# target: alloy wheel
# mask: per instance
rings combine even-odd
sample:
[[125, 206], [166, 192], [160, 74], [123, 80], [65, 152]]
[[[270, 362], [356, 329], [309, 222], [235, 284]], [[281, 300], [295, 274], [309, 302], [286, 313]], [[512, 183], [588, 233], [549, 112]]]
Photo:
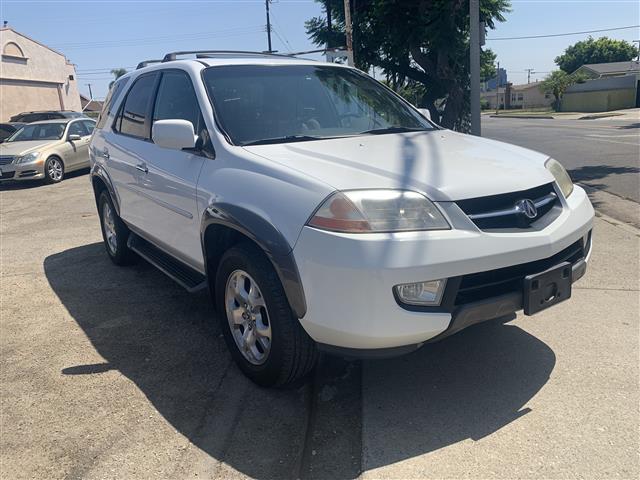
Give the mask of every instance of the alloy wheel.
[[272, 337], [271, 326], [265, 300], [257, 283], [248, 273], [242, 270], [235, 270], [228, 277], [225, 290], [225, 305], [228, 323], [235, 342], [243, 357], [253, 365], [261, 365], [267, 360], [271, 347], [271, 341]]
[[63, 176], [63, 168], [61, 162], [55, 158], [51, 158], [48, 163], [47, 172], [51, 180], [57, 182], [61, 180]]
[[103, 228], [107, 245], [111, 253], [115, 255], [117, 251], [117, 237], [115, 224], [115, 220], [112, 208], [108, 202], [104, 202], [102, 212], [103, 224]]

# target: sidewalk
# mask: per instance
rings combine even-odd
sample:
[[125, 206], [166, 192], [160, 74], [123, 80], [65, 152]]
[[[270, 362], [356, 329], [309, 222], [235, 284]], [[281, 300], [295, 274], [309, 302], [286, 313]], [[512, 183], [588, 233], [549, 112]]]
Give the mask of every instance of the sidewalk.
[[565, 112], [543, 111], [524, 111], [514, 110], [502, 111], [497, 115], [491, 111], [484, 112], [483, 115], [495, 118], [514, 118], [537, 119], [551, 119], [574, 120], [623, 120], [640, 121], [640, 108], [627, 109], [603, 112]]
[[594, 248], [587, 275], [573, 286], [572, 300], [532, 317], [520, 316], [506, 325], [492, 324], [480, 325], [405, 357], [383, 362], [366, 362], [363, 367], [363, 478], [511, 478], [610, 477], [635, 478], [640, 474], [638, 460], [638, 391], [639, 231], [627, 225], [618, 226], [596, 217], [594, 232]]

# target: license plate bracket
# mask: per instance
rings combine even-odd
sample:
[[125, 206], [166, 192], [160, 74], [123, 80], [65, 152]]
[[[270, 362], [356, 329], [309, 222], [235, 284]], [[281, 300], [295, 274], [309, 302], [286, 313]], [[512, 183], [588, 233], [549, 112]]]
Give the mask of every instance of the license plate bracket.
[[570, 262], [564, 262], [545, 271], [539, 273], [526, 276], [523, 283], [523, 305], [525, 315], [531, 315], [550, 307], [570, 298], [572, 290], [572, 266]]

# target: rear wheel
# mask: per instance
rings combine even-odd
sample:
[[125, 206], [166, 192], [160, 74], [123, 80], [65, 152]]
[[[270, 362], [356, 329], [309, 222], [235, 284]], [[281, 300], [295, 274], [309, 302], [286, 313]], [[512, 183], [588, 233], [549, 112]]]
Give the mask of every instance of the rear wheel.
[[257, 384], [264, 386], [282, 386], [298, 381], [310, 372], [316, 363], [317, 353], [315, 344], [302, 327], [290, 308], [280, 281], [273, 267], [262, 251], [251, 244], [247, 243], [233, 247], [224, 254], [218, 269], [215, 286], [216, 301], [221, 315], [221, 326], [227, 344], [235, 361], [244, 373]]
[[127, 241], [130, 233], [128, 228], [119, 217], [107, 192], [103, 190], [99, 197], [98, 207], [104, 244], [108, 254], [112, 261], [117, 265], [127, 265], [133, 263], [136, 258], [135, 253], [128, 248]]
[[64, 177], [64, 164], [58, 157], [52, 156], [47, 159], [44, 166], [45, 183], [51, 184], [60, 182]]

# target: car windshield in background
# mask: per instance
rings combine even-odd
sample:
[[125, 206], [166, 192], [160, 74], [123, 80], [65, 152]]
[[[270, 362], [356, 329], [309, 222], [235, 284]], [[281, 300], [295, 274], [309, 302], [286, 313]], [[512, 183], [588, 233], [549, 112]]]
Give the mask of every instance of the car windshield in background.
[[43, 124], [36, 124], [26, 125], [19, 130], [6, 141], [8, 142], [52, 140], [61, 139], [66, 127], [66, 123], [45, 123]]
[[239, 65], [211, 67], [204, 71], [203, 78], [221, 126], [235, 145], [265, 144], [313, 140], [346, 136], [433, 130], [433, 126], [417, 112], [375, 81], [353, 70], [337, 67], [297, 65]]

